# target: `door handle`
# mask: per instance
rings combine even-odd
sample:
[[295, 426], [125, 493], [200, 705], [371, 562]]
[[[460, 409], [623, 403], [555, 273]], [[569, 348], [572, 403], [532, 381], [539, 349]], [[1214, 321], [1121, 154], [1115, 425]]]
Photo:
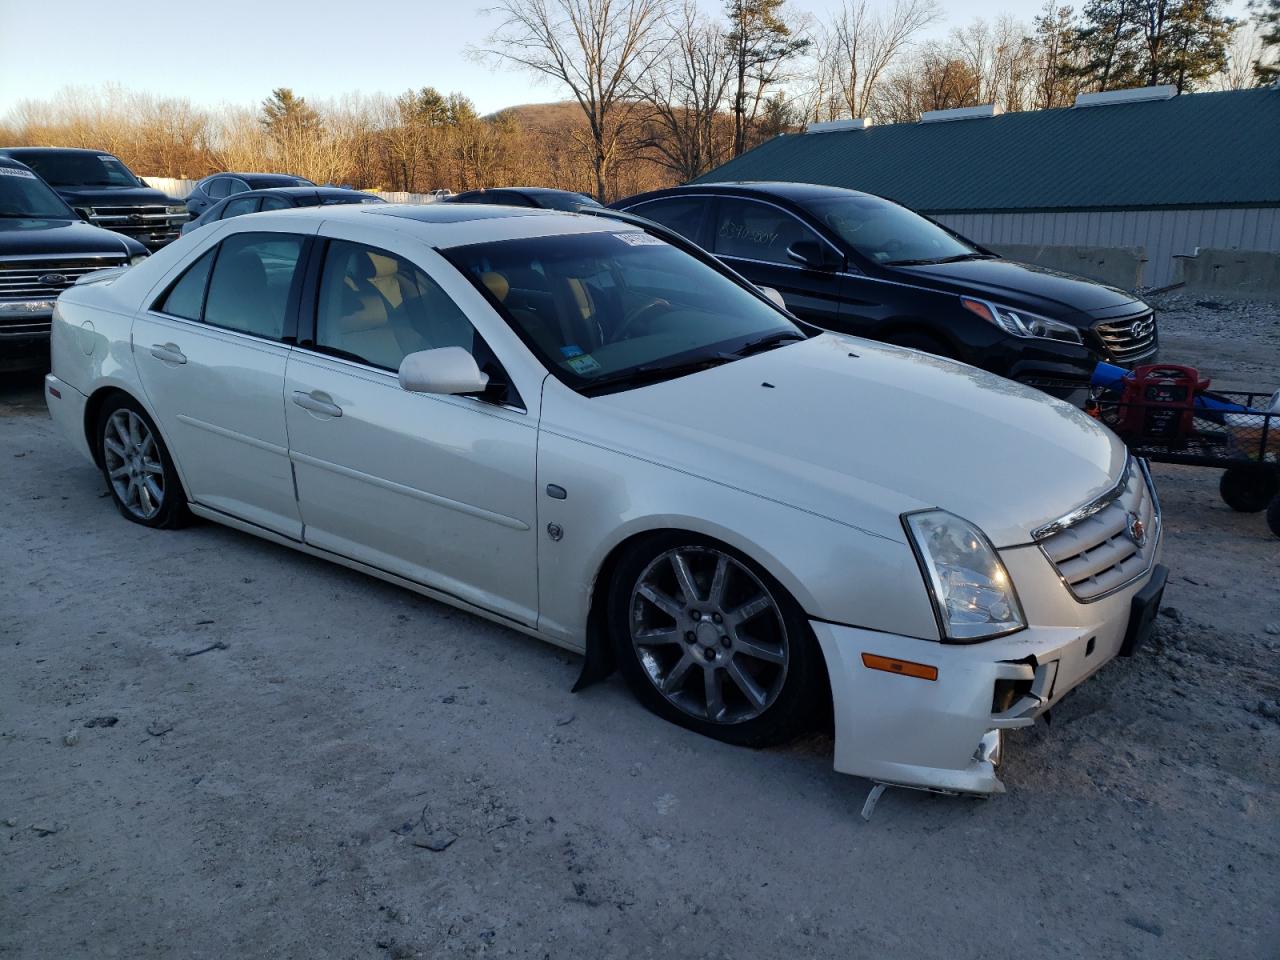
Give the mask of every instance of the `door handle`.
[[150, 349], [152, 356], [164, 362], [176, 364], [185, 364], [187, 359], [178, 346], [170, 342], [163, 344], [154, 344]]
[[337, 418], [342, 416], [343, 412], [341, 407], [334, 403], [328, 395], [320, 392], [309, 393], [302, 391], [293, 391], [293, 403], [304, 409], [324, 416]]

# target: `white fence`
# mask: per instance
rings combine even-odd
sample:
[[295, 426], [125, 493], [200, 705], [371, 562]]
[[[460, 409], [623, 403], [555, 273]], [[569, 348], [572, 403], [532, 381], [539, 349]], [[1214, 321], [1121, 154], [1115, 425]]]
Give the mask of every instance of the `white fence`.
[[[194, 180], [160, 177], [143, 177], [147, 184], [175, 198], [185, 199], [192, 191], [198, 181]], [[424, 204], [435, 201], [430, 195], [403, 192], [386, 192], [374, 190], [362, 191], [375, 194], [390, 203]]]

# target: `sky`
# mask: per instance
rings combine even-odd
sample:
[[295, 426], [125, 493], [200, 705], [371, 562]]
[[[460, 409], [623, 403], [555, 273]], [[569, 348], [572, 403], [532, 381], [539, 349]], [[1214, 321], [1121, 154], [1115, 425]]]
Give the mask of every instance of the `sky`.
[[[285, 86], [312, 100], [332, 99], [347, 93], [395, 93], [422, 86], [466, 94], [483, 114], [517, 104], [562, 100], [565, 91], [513, 69], [475, 62], [466, 50], [482, 45], [497, 19], [484, 13], [485, 0], [380, 0], [367, 6], [347, 0], [219, 0], [214, 4], [135, 0], [105, 5], [99, 0], [0, 0], [0, 118], [24, 99], [45, 99], [68, 85], [92, 87], [113, 83], [138, 91], [187, 98], [200, 106], [259, 104], [275, 87]], [[946, 18], [929, 32], [938, 35], [980, 16], [991, 17], [1006, 12], [1029, 22], [1044, 0], [952, 0], [944, 3]], [[791, 0], [795, 7], [820, 18], [839, 6], [839, 0]], [[722, 7], [716, 0], [700, 0], [710, 13]]]

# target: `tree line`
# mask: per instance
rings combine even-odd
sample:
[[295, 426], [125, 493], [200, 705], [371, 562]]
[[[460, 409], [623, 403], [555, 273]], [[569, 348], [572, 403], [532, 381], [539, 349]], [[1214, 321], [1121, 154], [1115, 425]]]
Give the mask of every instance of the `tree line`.
[[938, 0], [848, 0], [822, 20], [780, 0], [728, 0], [718, 15], [710, 15], [694, 0], [494, 0], [495, 28], [473, 56], [547, 79], [572, 97], [567, 103], [514, 108], [481, 117], [468, 97], [427, 86], [395, 96], [357, 94], [317, 103], [282, 86], [257, 106], [202, 109], [188, 101], [116, 88], [65, 90], [50, 99], [23, 102], [0, 123], [0, 142], [96, 147], [115, 153], [144, 175], [195, 178], [216, 170], [282, 170], [321, 182], [411, 192], [523, 183], [548, 185], [589, 193], [603, 200], [690, 179], [771, 137], [820, 121], [860, 117], [879, 123], [916, 121], [923, 111], [994, 103], [1007, 111], [1068, 107], [1079, 93], [1166, 83], [1184, 92], [1262, 85], [1280, 77], [1280, 0], [1255, 0], [1244, 22], [1225, 15], [1221, 0], [1087, 0], [1079, 10], [1049, 0], [1030, 25], [1008, 16], [973, 20], [941, 37], [924, 38], [943, 14]]

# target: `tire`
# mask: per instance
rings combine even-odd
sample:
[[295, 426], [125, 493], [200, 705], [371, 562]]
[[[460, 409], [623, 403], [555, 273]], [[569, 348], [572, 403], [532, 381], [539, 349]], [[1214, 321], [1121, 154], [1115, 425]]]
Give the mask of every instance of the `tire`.
[[1220, 497], [1227, 505], [1238, 512], [1255, 513], [1265, 510], [1280, 491], [1280, 473], [1268, 466], [1235, 466], [1225, 470], [1220, 481]]
[[1267, 510], [1266, 517], [1267, 523], [1272, 533], [1280, 538], [1280, 495], [1273, 498]]
[[[636, 697], [652, 712], [680, 726], [731, 744], [759, 747], [787, 742], [807, 730], [831, 708], [822, 654], [800, 607], [778, 582], [751, 559], [724, 544], [692, 534], [673, 531], [644, 541], [619, 562], [611, 582], [608, 607], [609, 630], [620, 669]], [[688, 603], [681, 587], [681, 564], [696, 599]]]
[[99, 410], [94, 433], [99, 462], [111, 496], [121, 514], [128, 520], [152, 528], [171, 529], [185, 525], [190, 519], [185, 494], [169, 453], [152, 419], [134, 399], [123, 393], [114, 393], [106, 399]]

